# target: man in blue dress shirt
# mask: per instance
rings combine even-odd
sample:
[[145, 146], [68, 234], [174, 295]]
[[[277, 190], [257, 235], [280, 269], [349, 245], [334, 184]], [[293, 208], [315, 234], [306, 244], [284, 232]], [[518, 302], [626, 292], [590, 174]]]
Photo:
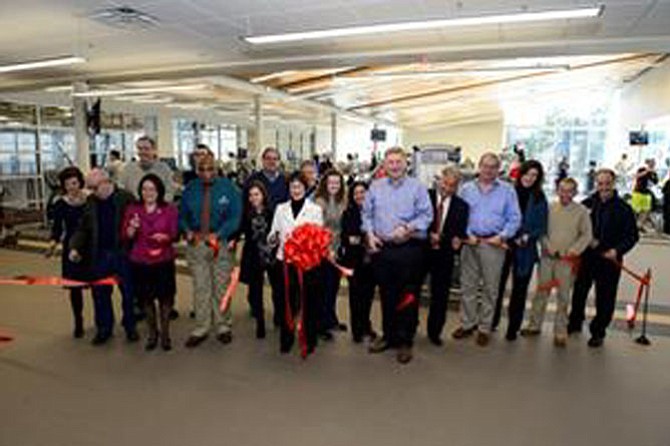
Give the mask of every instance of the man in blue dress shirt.
[[428, 229], [433, 219], [433, 210], [426, 187], [417, 180], [406, 175], [407, 165], [406, 154], [402, 148], [396, 147], [386, 151], [384, 165], [387, 177], [374, 180], [367, 194], [362, 213], [362, 229], [366, 236], [368, 246], [372, 254], [372, 264], [376, 280], [380, 287], [383, 318], [383, 336], [370, 346], [370, 353], [378, 353], [393, 347], [398, 347], [397, 358], [400, 363], [408, 363], [412, 358], [412, 344], [418, 320], [418, 302], [423, 251]]
[[[485, 153], [480, 159], [478, 177], [463, 186], [460, 195], [468, 203], [470, 211], [467, 229], [467, 239], [461, 255], [461, 270], [462, 296], [461, 313], [462, 325], [451, 335], [456, 339], [462, 339], [471, 336], [477, 330], [477, 343], [481, 346], [487, 346], [489, 341], [494, 307], [507, 245], [506, 241], [515, 235], [521, 223], [521, 215], [515, 190], [511, 184], [499, 181], [500, 159], [493, 153]], [[481, 298], [477, 298], [481, 282], [482, 287]]]

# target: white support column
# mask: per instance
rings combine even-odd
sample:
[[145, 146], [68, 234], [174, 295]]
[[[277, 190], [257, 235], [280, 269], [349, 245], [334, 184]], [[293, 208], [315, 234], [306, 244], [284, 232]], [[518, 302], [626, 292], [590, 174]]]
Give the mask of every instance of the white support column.
[[[73, 109], [74, 131], [76, 151], [75, 154], [75, 160], [76, 164], [82, 171], [87, 172], [90, 170], [90, 143], [87, 129], [86, 108], [86, 99], [73, 96]], [[86, 83], [82, 82], [75, 82], [73, 85], [73, 92], [84, 92], [88, 90]]]
[[157, 119], [156, 118], [157, 124], [156, 135], [159, 157], [177, 157], [173, 145], [172, 114], [170, 110], [164, 107], [160, 107], [158, 112]]
[[331, 159], [333, 163], [336, 158], [337, 142], [337, 115], [334, 111], [331, 115]]
[[256, 95], [254, 99], [254, 130], [248, 134], [248, 144], [249, 158], [254, 159], [258, 157], [264, 148], [264, 132], [262, 106], [262, 99], [260, 95]]

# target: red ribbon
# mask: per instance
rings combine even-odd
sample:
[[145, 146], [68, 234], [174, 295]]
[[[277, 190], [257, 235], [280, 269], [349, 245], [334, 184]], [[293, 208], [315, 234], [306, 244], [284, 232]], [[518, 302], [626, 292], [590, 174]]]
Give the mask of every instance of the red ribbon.
[[396, 307], [396, 311], [401, 311], [417, 303], [417, 299], [413, 293], [406, 293], [403, 298], [398, 304]]
[[101, 279], [93, 281], [80, 281], [54, 276], [16, 276], [12, 278], [0, 278], [0, 285], [32, 285], [53, 286], [76, 287], [102, 286], [107, 285], [119, 285], [119, 279], [115, 277], [111, 276]]
[[240, 268], [236, 266], [231, 272], [230, 281], [225, 292], [220, 301], [219, 310], [223, 314], [229, 307], [236, 290], [239, 283], [240, 273]]
[[[576, 276], [579, 268], [580, 260], [580, 256], [562, 256], [555, 259], [563, 263], [568, 263], [571, 267], [571, 272], [573, 276]], [[551, 292], [552, 289], [560, 286], [561, 282], [557, 279], [552, 279], [548, 281], [537, 285], [537, 292]]]

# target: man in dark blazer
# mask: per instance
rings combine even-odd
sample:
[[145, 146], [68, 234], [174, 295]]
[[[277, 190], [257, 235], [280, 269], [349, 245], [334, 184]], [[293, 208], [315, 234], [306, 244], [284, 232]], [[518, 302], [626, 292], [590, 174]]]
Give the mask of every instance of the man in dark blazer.
[[466, 231], [468, 220], [469, 208], [467, 203], [456, 195], [461, 177], [459, 170], [455, 167], [448, 167], [443, 170], [436, 191], [430, 193], [434, 212], [434, 218], [429, 235], [429, 251], [428, 256], [429, 264], [431, 299], [427, 325], [428, 337], [433, 344], [438, 346], [442, 345], [441, 334], [445, 322], [454, 261], [454, 256], [460, 252], [462, 240], [467, 238]]

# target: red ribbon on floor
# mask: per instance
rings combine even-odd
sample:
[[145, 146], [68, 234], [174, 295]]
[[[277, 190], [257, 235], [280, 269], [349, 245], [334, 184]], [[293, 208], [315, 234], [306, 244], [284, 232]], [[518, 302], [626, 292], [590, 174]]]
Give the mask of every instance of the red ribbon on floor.
[[17, 276], [10, 278], [0, 278], [0, 285], [32, 285], [53, 286], [76, 287], [102, 286], [107, 285], [119, 285], [119, 279], [113, 276], [105, 277], [105, 278], [93, 281], [83, 281], [68, 279], [56, 276], [27, 276]]

